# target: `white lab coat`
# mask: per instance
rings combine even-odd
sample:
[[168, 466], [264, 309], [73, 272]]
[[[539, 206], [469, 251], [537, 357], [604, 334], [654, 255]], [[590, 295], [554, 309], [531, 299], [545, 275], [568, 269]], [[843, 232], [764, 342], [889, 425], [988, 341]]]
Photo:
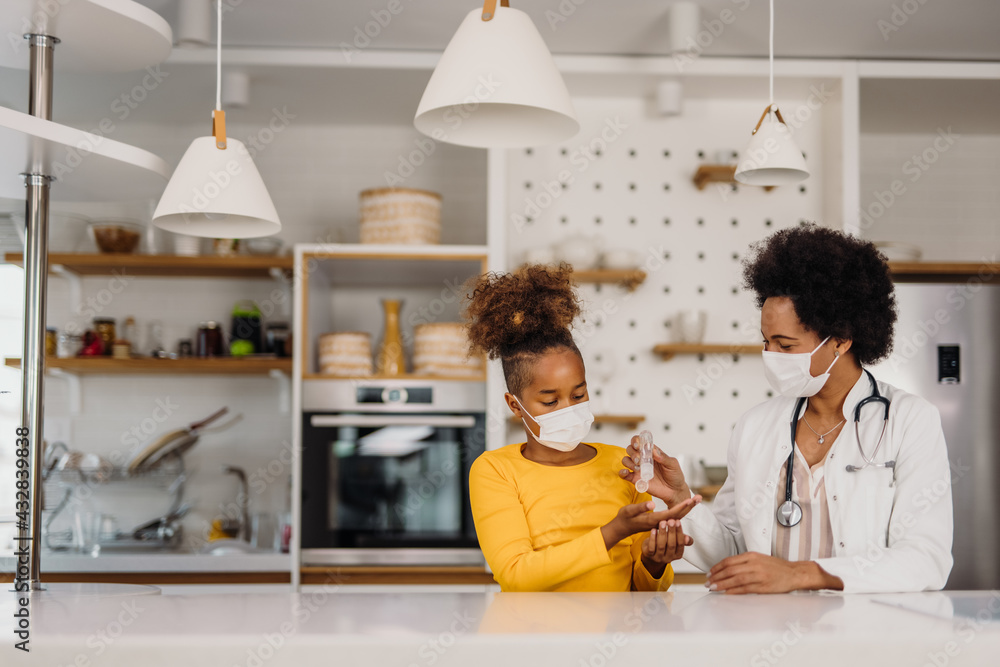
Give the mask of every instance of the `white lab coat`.
[[[824, 476], [834, 540], [834, 557], [816, 560], [825, 571], [842, 579], [845, 592], [904, 592], [942, 589], [951, 570], [953, 527], [951, 486], [952, 476], [938, 410], [926, 400], [879, 381], [879, 391], [891, 401], [888, 425], [876, 462], [896, 460], [895, 470], [871, 467], [855, 472], [846, 471], [847, 464], [862, 465], [853, 422], [855, 405], [871, 393], [871, 382], [864, 372], [845, 400], [844, 413], [847, 422], [833, 445]], [[775, 520], [777, 488], [781, 466], [790, 453], [790, 420], [797, 399], [776, 397], [747, 411], [735, 426], [728, 449], [728, 478], [712, 504], [696, 506], [683, 521], [683, 529], [694, 538], [694, 545], [685, 549], [684, 559], [705, 572], [726, 557], [749, 551], [771, 555], [773, 530], [785, 530]], [[866, 404], [861, 416], [860, 437], [870, 458], [883, 426], [884, 408], [879, 404]], [[959, 467], [955, 473], [958, 478], [965, 472]]]

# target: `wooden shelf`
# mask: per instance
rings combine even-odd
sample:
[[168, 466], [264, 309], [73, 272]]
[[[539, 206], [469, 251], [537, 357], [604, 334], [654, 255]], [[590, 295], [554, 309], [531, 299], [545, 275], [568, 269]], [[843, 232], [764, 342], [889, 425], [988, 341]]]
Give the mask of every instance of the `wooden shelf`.
[[571, 278], [578, 283], [605, 284], [620, 284], [629, 291], [633, 291], [646, 280], [647, 275], [644, 271], [636, 269], [624, 270], [601, 269], [597, 270], [588, 270], [574, 271]]
[[[164, 255], [55, 253], [49, 255], [49, 266], [60, 265], [66, 270], [81, 276], [109, 275], [116, 271], [131, 276], [252, 278], [269, 278], [273, 269], [289, 272], [293, 269], [293, 258], [289, 256], [264, 256], [240, 255], [232, 257], [202, 256], [193, 257]], [[6, 262], [23, 266], [23, 255], [19, 253], [8, 253], [3, 256]]]
[[[57, 358], [47, 357], [45, 362], [48, 370], [57, 369], [69, 374], [80, 375], [134, 375], [143, 374], [156, 375], [160, 374], [173, 375], [269, 375], [272, 370], [290, 375], [292, 370], [292, 358], [206, 358], [160, 359], [150, 358], [116, 359], [108, 357], [91, 357]], [[4, 363], [9, 367], [20, 368], [21, 360], [16, 358], [7, 358]]]
[[745, 344], [737, 343], [731, 344], [673, 343], [654, 346], [654, 353], [661, 355], [664, 361], [668, 361], [678, 354], [695, 354], [699, 355], [714, 354], [729, 354], [736, 356], [743, 354], [759, 354], [763, 348], [763, 344]]
[[[643, 415], [595, 415], [594, 424], [601, 424], [617, 425], [635, 429], [647, 418]], [[511, 423], [520, 424], [521, 420], [512, 415], [509, 419]]]
[[[737, 182], [734, 177], [736, 169], [736, 165], [728, 165], [702, 164], [698, 169], [692, 179], [698, 190], [704, 190], [708, 183], [723, 183], [741, 185], [746, 185]], [[773, 190], [775, 186], [762, 186], [766, 192]]]
[[889, 268], [896, 283], [917, 283], [952, 282], [961, 283], [977, 279], [983, 282], [1000, 281], [1000, 263], [980, 262], [889, 262]]

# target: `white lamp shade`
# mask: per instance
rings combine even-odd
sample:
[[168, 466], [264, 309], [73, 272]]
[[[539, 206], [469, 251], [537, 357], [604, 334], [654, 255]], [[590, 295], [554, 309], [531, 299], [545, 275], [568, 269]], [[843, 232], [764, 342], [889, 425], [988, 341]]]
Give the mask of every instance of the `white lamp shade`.
[[223, 238], [248, 238], [271, 235], [280, 231], [281, 225], [276, 211], [262, 179], [248, 151], [242, 142], [228, 137], [226, 150], [217, 149], [214, 136], [196, 138], [185, 153], [169, 181], [153, 215], [153, 223], [158, 227], [172, 232], [202, 237]]
[[777, 120], [771, 112], [767, 114], [740, 157], [734, 177], [740, 183], [758, 186], [779, 186], [793, 184], [808, 178], [809, 174], [803, 155], [797, 146], [786, 124]]
[[417, 110], [413, 125], [421, 132], [437, 140], [462, 146], [509, 148], [555, 143], [572, 138], [580, 129], [569, 93], [541, 36], [528, 15], [517, 9], [497, 6], [492, 20], [483, 22], [481, 7], [468, 14], [446, 48], [426, 88]]

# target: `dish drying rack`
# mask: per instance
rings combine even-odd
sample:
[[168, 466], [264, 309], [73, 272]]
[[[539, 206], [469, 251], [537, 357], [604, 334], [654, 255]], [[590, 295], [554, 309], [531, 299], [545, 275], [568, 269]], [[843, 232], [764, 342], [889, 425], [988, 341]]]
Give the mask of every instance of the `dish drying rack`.
[[[181, 519], [191, 507], [182, 503], [188, 474], [182, 454], [167, 456], [153, 469], [132, 470], [126, 467], [108, 465], [94, 468], [73, 468], [57, 470], [51, 465], [43, 469], [43, 511], [48, 515], [44, 521], [43, 539], [46, 547], [54, 551], [84, 550], [92, 555], [112, 551], [158, 551], [178, 548], [182, 538]], [[98, 530], [90, 544], [81, 544], [83, 528], [78, 521], [71, 521], [68, 528], [54, 529], [54, 525], [72, 503], [75, 496], [82, 497], [85, 489], [96, 496], [104, 489], [122, 488], [130, 484], [141, 486], [143, 490], [162, 490], [169, 498], [169, 509], [165, 514], [125, 531], [114, 530], [113, 534], [103, 534]]]

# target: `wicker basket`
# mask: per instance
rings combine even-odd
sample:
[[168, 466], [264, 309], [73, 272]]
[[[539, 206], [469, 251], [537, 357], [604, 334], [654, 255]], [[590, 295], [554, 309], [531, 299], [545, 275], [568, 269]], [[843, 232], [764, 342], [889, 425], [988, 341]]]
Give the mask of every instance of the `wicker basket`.
[[453, 377], [472, 377], [482, 375], [485, 371], [485, 360], [480, 356], [469, 356], [469, 342], [464, 324], [455, 322], [419, 324], [414, 328], [414, 371], [419, 374]]
[[318, 354], [320, 373], [346, 377], [371, 376], [373, 372], [373, 360], [370, 334], [364, 332], [336, 332], [319, 335]]
[[361, 244], [439, 244], [441, 235], [441, 196], [436, 193], [414, 189], [394, 188], [382, 188], [362, 191], [360, 195], [361, 214], [360, 231]]

